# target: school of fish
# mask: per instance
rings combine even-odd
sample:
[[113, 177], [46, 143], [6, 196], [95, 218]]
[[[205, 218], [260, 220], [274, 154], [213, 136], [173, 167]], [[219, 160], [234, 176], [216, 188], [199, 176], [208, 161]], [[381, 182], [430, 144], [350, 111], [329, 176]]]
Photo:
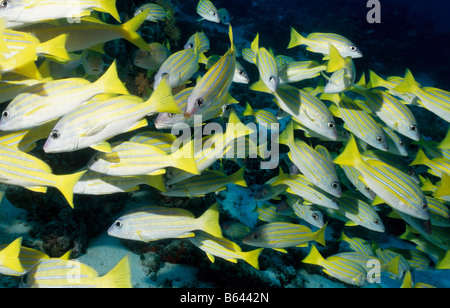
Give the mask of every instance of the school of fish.
[[[407, 68], [404, 76], [381, 77], [373, 71], [357, 80], [356, 66], [363, 52], [347, 38], [335, 33], [312, 33], [304, 36], [292, 27], [286, 49], [304, 48], [311, 53], [324, 55], [322, 61], [300, 61], [282, 54], [276, 55], [269, 46], [261, 46], [259, 32], [246, 49], [237, 50], [233, 36], [232, 19], [225, 8], [217, 9], [210, 0], [200, 0], [195, 10], [203, 22], [221, 23], [228, 33], [223, 39], [230, 46], [224, 54], [216, 55], [209, 49], [214, 45], [204, 32], [193, 33], [180, 51], [171, 50], [168, 41], [147, 43], [137, 31], [144, 22], [157, 23], [169, 17], [163, 8], [153, 3], [142, 5], [128, 21], [122, 23], [114, 0], [78, 0], [76, 7], [69, 5], [70, 1], [2, 0], [0, 7], [0, 183], [24, 187], [34, 193], [46, 193], [48, 187], [57, 187], [71, 208], [77, 207], [73, 194], [101, 195], [139, 191], [139, 185], [149, 185], [164, 196], [194, 198], [221, 191], [234, 184], [248, 189], [257, 202], [258, 224], [254, 229], [238, 221], [220, 221], [220, 201], [210, 205], [198, 218], [187, 209], [153, 204], [122, 214], [107, 231], [110, 236], [128, 240], [146, 242], [164, 239], [184, 239], [204, 251], [211, 262], [219, 258], [235, 263], [240, 260], [259, 270], [259, 256], [266, 248], [287, 254], [292, 247], [309, 247], [303, 262], [322, 267], [326, 274], [347, 284], [362, 286], [367, 284], [372, 260], [380, 263], [382, 272], [402, 282], [402, 287], [433, 287], [427, 283], [414, 281], [414, 272], [429, 268], [433, 261], [435, 270], [450, 269], [450, 129], [443, 140], [424, 138], [410, 106], [426, 109], [448, 125], [450, 118], [450, 92], [438, 88], [422, 87]], [[93, 268], [70, 258], [70, 252], [59, 258], [53, 258], [42, 252], [21, 245], [22, 237], [2, 246], [0, 252], [0, 274], [24, 277], [23, 285], [27, 287], [132, 287], [128, 255], [102, 278]], [[369, 232], [385, 232], [385, 216], [405, 221], [407, 228], [401, 238], [415, 245], [415, 249], [386, 248], [375, 242], [341, 233], [340, 240], [348, 244], [348, 251], [324, 257], [313, 242], [325, 247], [327, 228], [331, 220], [341, 220], [348, 226], [361, 226]], [[243, 122], [280, 127], [278, 142], [287, 155], [281, 154], [276, 176], [252, 192], [245, 179], [247, 154], [256, 149], [260, 160], [267, 158], [262, 151], [263, 140], [252, 141], [251, 135], [258, 132], [245, 126]], [[125, 39], [137, 47], [133, 65], [148, 70], [153, 82], [149, 97], [131, 95], [117, 73], [122, 69], [117, 61], [105, 62], [103, 44], [116, 39]], [[31, 154], [41, 140], [46, 140], [42, 150], [49, 155], [91, 148], [97, 151], [85, 168], [72, 174], [56, 175], [48, 164]], [[200, 137], [200, 149], [190, 136], [175, 148], [179, 138], [170, 131], [180, 125], [195, 128], [213, 119], [227, 125], [226, 131]], [[249, 92], [255, 91], [275, 103], [273, 109], [259, 108], [258, 101], [239, 102], [228, 92], [234, 83], [247, 84]], [[231, 159], [240, 165], [233, 174], [212, 166], [222, 159]], [[111, 143], [109, 139], [139, 129], [132, 138]], [[259, 74], [259, 80], [250, 80], [245, 68], [254, 65]], [[298, 86], [304, 80], [318, 81], [315, 88]], [[245, 157], [237, 157], [235, 150], [243, 148]], [[340, 151], [330, 151], [326, 146], [331, 144]], [[109, 15], [116, 23], [107, 23]]]

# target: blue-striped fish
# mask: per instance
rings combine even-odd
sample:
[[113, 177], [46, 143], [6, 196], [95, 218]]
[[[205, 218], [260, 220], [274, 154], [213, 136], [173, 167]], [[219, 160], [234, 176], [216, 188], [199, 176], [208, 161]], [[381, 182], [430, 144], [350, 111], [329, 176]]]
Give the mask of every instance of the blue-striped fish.
[[318, 205], [334, 209], [338, 209], [338, 206], [334, 198], [316, 186], [304, 176], [305, 175], [300, 174], [289, 176], [281, 172], [280, 171], [280, 175], [273, 180], [270, 184], [270, 186], [286, 185], [290, 188], [285, 191], [301, 197], [306, 200]]
[[344, 172], [345, 175], [353, 186], [362, 194], [370, 200], [374, 200], [376, 196], [376, 194], [362, 181], [362, 177], [360, 172], [354, 167], [346, 166], [347, 165], [344, 165], [340, 166]]
[[165, 191], [165, 187], [162, 174], [153, 176], [149, 175], [135, 176], [111, 176], [95, 172], [90, 170], [83, 175], [74, 187], [74, 194], [93, 195], [103, 195], [129, 192], [139, 190], [139, 185], [148, 185], [161, 191]]
[[278, 251], [286, 253], [287, 251], [283, 248], [294, 247], [303, 247], [307, 246], [309, 242], [314, 240], [324, 246], [325, 246], [325, 236], [326, 224], [318, 230], [313, 232], [307, 227], [302, 225], [283, 222], [276, 222], [272, 223], [268, 223], [255, 228], [241, 241], [244, 243], [253, 246], [267, 248], [271, 248]]
[[254, 62], [258, 69], [259, 73], [261, 79], [265, 84], [272, 92], [276, 92], [278, 86], [280, 81], [277, 64], [274, 57], [267, 49], [263, 47], [259, 47], [259, 32], [255, 38], [251, 45], [251, 49], [252, 49], [255, 55]]
[[329, 52], [329, 44], [333, 45], [339, 52], [343, 58], [347, 58], [345, 57], [359, 58], [363, 56], [360, 50], [350, 41], [346, 38], [340, 35], [331, 33], [313, 33], [309, 34], [306, 38], [301, 35], [293, 28], [291, 28], [291, 39], [287, 48], [292, 48], [299, 45], [306, 45], [308, 50], [313, 52], [320, 53], [327, 55]]
[[352, 285], [361, 286], [365, 284], [367, 276], [366, 269], [359, 263], [348, 259], [336, 257], [329, 257], [325, 259], [319, 252], [316, 247], [312, 245], [310, 252], [301, 262], [311, 264], [322, 266], [324, 272], [330, 276], [339, 279], [339, 280]]
[[112, 224], [108, 230], [108, 235], [120, 238], [146, 242], [171, 238], [185, 238], [194, 236], [193, 230], [202, 230], [215, 236], [221, 237], [222, 234], [219, 223], [219, 208], [217, 203], [214, 204], [199, 217], [197, 219], [190, 211], [180, 208], [173, 208], [161, 206], [149, 206], [136, 209], [120, 217]]
[[414, 105], [419, 106], [418, 99], [415, 95], [407, 93], [401, 93], [394, 90], [394, 88], [401, 84], [403, 82], [404, 78], [396, 76], [389, 76], [386, 80], [381, 77], [371, 70], [369, 70], [370, 82], [365, 85], [368, 88], [374, 88], [381, 87], [385, 88], [388, 93], [397, 97], [406, 104], [410, 104]]
[[94, 269], [83, 263], [77, 260], [68, 260], [65, 258], [52, 258], [44, 260], [31, 269], [24, 278], [22, 286], [28, 288], [132, 288], [130, 264], [129, 263], [129, 257], [125, 256], [113, 269], [104, 276], [100, 276]]
[[[245, 69], [238, 61], [236, 61], [235, 72], [233, 78], [233, 82], [237, 83], [241, 83], [248, 84], [250, 80], [246, 70]], [[204, 55], [200, 55], [200, 63], [206, 64], [205, 69], [210, 69], [216, 62], [220, 60], [221, 56], [219, 55], [213, 55], [208, 58], [207, 59]]]
[[384, 123], [401, 134], [416, 141], [420, 140], [420, 135], [418, 125], [416, 120], [410, 109], [394, 97], [384, 91], [376, 90], [371, 90], [367, 91], [356, 91], [363, 95], [366, 99], [364, 102]]
[[197, 83], [188, 99], [184, 116], [189, 117], [196, 115], [208, 116], [212, 112], [217, 114], [217, 104], [221, 107], [224, 103], [224, 99], [226, 96], [230, 87], [235, 74], [236, 60], [236, 54], [235, 47], [233, 43], [233, 32], [231, 26], [229, 26], [229, 34], [231, 47], [219, 61], [215, 63]]
[[[14, 252], [17, 248], [13, 246], [20, 244], [17, 240], [9, 245], [0, 245], [0, 258], [3, 262], [4, 255], [5, 257], [8, 253], [10, 258], [9, 261], [4, 264], [2, 263], [0, 266], [0, 273], [4, 275], [15, 276], [23, 276], [32, 268], [37, 264], [43, 260], [51, 258], [46, 254], [38, 250], [22, 246], [20, 246], [20, 251], [18, 257], [19, 262], [22, 267], [22, 271], [18, 271], [19, 267], [15, 268], [14, 264], [11, 269], [11, 262], [15, 263], [15, 258], [17, 257], [13, 257], [9, 254], [14, 250]], [[8, 250], [3, 252], [3, 250], [8, 247]]]
[[348, 237], [343, 231], [339, 239], [341, 241], [342, 241], [346, 242], [351, 250], [358, 253], [370, 256], [375, 256], [371, 243], [364, 239], [356, 237], [352, 237], [352, 238]]
[[73, 19], [77, 17], [86, 16], [90, 15], [90, 10], [108, 13], [120, 22], [120, 17], [116, 7], [116, 0], [80, 0], [75, 4], [68, 1], [46, 1], [24, 0], [6, 0], [0, 12], [0, 17], [6, 17], [8, 21], [7, 26], [9, 28], [18, 27], [28, 23], [37, 23], [54, 19], [65, 19], [63, 18]]
[[324, 223], [324, 218], [322, 212], [317, 207], [314, 203], [307, 202], [295, 195], [288, 193], [286, 201], [287, 203], [298, 217], [319, 228], [323, 227]]
[[153, 3], [148, 3], [139, 7], [136, 11], [134, 15], [135, 16], [139, 15], [140, 14], [146, 10], [149, 10], [147, 14], [148, 14], [146, 20], [148, 21], [157, 22], [163, 20], [168, 17], [167, 13], [160, 5]]
[[193, 49], [195, 46], [195, 40], [197, 34], [200, 41], [199, 54], [201, 54], [208, 51], [210, 48], [210, 42], [208, 38], [204, 32], [203, 31], [201, 32], [197, 32], [190, 37], [184, 46], [184, 49]]
[[405, 77], [402, 83], [393, 89], [397, 92], [404, 93], [408, 93], [417, 96], [419, 100], [418, 102], [424, 107], [446, 121], [450, 123], [450, 92], [435, 88], [422, 88], [415, 80], [410, 70], [407, 70]]
[[427, 172], [429, 172], [438, 177], [442, 177], [443, 172], [444, 173], [450, 176], [450, 160], [443, 158], [439, 158], [429, 159], [421, 148], [419, 148], [416, 157], [413, 162], [410, 163], [410, 166], [421, 165], [425, 165], [431, 169]]
[[401, 279], [405, 273], [411, 269], [411, 267], [405, 258], [400, 254], [389, 249], [377, 249], [376, 254], [383, 264], [389, 264], [387, 271], [390, 274], [396, 279]]
[[327, 66], [325, 65], [321, 65], [315, 61], [300, 61], [298, 62], [291, 62], [287, 63], [280, 67], [278, 71], [279, 73], [280, 83], [293, 83], [308, 79], [314, 78], [320, 76], [320, 72], [326, 70]]
[[199, 0], [199, 2], [197, 6], [197, 13], [203, 18], [199, 20], [202, 20], [204, 19], [213, 22], [220, 23], [220, 16], [217, 9], [216, 8], [213, 3], [209, 0]]
[[50, 166], [41, 160], [35, 157], [13, 148], [1, 145], [0, 146], [0, 182], [2, 183], [24, 187], [30, 190], [37, 192], [45, 193], [48, 187], [55, 187], [62, 193], [71, 207], [73, 208], [73, 188], [75, 185], [85, 172], [83, 171], [67, 175], [57, 175], [53, 174]]
[[219, 257], [236, 264], [239, 260], [243, 260], [255, 268], [259, 270], [259, 262], [258, 258], [263, 249], [264, 248], [257, 249], [250, 251], [245, 252], [235, 243], [229, 240], [222, 237], [216, 237], [204, 232], [200, 231], [195, 231], [195, 237], [188, 238], [189, 241], [207, 254], [208, 259], [214, 264], [215, 257]]
[[379, 232], [384, 232], [385, 228], [383, 223], [380, 217], [376, 211], [372, 207], [372, 206], [363, 201], [360, 197], [352, 193], [346, 192], [340, 197], [336, 200], [339, 206], [338, 214], [343, 216], [352, 222], [351, 224], [347, 223], [346, 226], [353, 225], [359, 225], [371, 230]]
[[190, 173], [196, 174], [200, 173], [192, 156], [193, 148], [193, 143], [190, 142], [177, 151], [171, 154], [167, 154], [164, 150], [152, 145], [128, 142], [121, 142], [123, 143], [113, 144], [111, 153], [99, 153], [95, 155], [88, 164], [88, 169], [101, 173], [111, 175], [120, 176], [155, 175], [165, 173], [165, 168], [170, 167], [174, 167], [185, 170]]
[[244, 177], [245, 166], [229, 176], [225, 173], [218, 170], [209, 170], [203, 171], [201, 175], [194, 176], [182, 181], [177, 182], [172, 184], [166, 185], [167, 191], [162, 193], [163, 195], [175, 197], [196, 197], [203, 196], [209, 193], [224, 190], [228, 184], [234, 184], [247, 187]]
[[88, 100], [96, 95], [103, 93], [108, 93], [129, 94], [118, 77], [116, 63], [114, 62], [105, 74], [94, 83], [90, 83], [88, 80], [80, 78], [73, 78], [51, 81], [34, 86], [28, 89], [28, 91], [17, 96], [2, 113], [0, 121], [0, 130], [12, 131], [33, 128], [53, 120], [60, 118], [81, 106]]
[[301, 140], [294, 140], [293, 122], [291, 120], [279, 138], [279, 143], [287, 145], [290, 149], [289, 156], [290, 160], [296, 165], [303, 174], [307, 178], [315, 185], [325, 191], [337, 197], [342, 196], [341, 186], [333, 163], [303, 141]]
[[278, 86], [277, 91], [273, 93], [261, 80], [249, 86], [251, 90], [263, 92], [275, 95], [277, 105], [283, 110], [289, 114], [304, 126], [316, 133], [323, 136], [328, 139], [333, 140], [337, 140], [338, 136], [334, 119], [331, 113], [323, 102], [310, 94], [295, 87], [288, 85], [282, 85]]
[[352, 136], [344, 149], [339, 156], [335, 158], [334, 163], [341, 165], [347, 165], [355, 168], [360, 172], [364, 183], [383, 200], [392, 207], [408, 214], [421, 219], [428, 220], [429, 218], [428, 206], [423, 193], [418, 185], [412, 178], [395, 168], [389, 166], [382, 162], [376, 160], [364, 161], [359, 151], [354, 137]]
[[254, 51], [250, 48], [244, 48], [241, 53], [244, 60], [252, 64], [255, 64], [256, 55]]
[[446, 204], [435, 198], [428, 196], [426, 196], [427, 202], [429, 206], [430, 214], [430, 219], [432, 226], [450, 227], [450, 210]]
[[228, 220], [220, 224], [221, 229], [225, 237], [229, 237], [233, 239], [237, 239], [240, 240], [246, 236], [251, 230], [247, 225], [241, 222], [232, 220]]
[[347, 57], [345, 58], [340, 55], [338, 50], [332, 45], [329, 45], [330, 50], [329, 55], [329, 59], [326, 72], [328, 73], [332, 73], [331, 77], [326, 77], [327, 83], [324, 89], [324, 93], [341, 93], [351, 88], [355, 82], [356, 74], [356, 70], [355, 66], [351, 57]]
[[106, 140], [122, 133], [147, 126], [147, 121], [144, 117], [160, 112], [168, 112], [181, 113], [173, 98], [170, 86], [164, 80], [145, 103], [142, 98], [132, 95], [126, 95], [115, 97], [102, 101], [92, 101], [85, 104], [76, 110], [64, 116], [55, 126], [48, 138], [44, 146], [44, 152], [51, 153], [68, 152], [89, 147], [102, 151], [107, 152], [111, 150], [109, 144]]
[[344, 127], [353, 133], [357, 137], [372, 146], [383, 151], [387, 151], [388, 147], [387, 139], [383, 131], [373, 117], [369, 114], [348, 97], [342, 95], [340, 96], [336, 94], [328, 94], [320, 96], [323, 99], [328, 99], [336, 103], [330, 106], [330, 109], [334, 116], [342, 118], [345, 123]]
[[199, 57], [200, 41], [198, 35], [195, 35], [195, 41], [193, 49], [184, 49], [177, 52], [168, 57], [161, 66], [158, 71], [154, 78], [154, 83], [153, 87], [155, 90], [160, 83], [162, 79], [166, 79], [169, 83], [172, 88], [185, 84], [193, 75], [199, 68], [198, 61], [199, 63]]
[[[268, 203], [263, 203], [265, 204], [259, 205], [257, 206], [255, 210], [258, 214], [258, 219], [262, 221], [270, 223], [275, 222], [293, 222], [292, 218], [287, 215], [283, 214], [285, 213], [280, 213], [278, 204], [276, 205]], [[248, 231], [246, 235], [251, 231], [251, 230]]]

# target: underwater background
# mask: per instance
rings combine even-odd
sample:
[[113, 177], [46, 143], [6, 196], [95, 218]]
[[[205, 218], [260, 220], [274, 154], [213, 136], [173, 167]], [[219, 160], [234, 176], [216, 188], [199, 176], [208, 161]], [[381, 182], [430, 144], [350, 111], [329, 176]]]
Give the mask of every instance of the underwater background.
[[[146, 243], [116, 238], [107, 234], [108, 229], [119, 217], [136, 208], [147, 205], [156, 205], [187, 209], [198, 217], [216, 201], [220, 207], [220, 223], [236, 219], [252, 228], [263, 223], [255, 209], [263, 203], [254, 199], [256, 188], [278, 175], [278, 169], [259, 170], [259, 159], [246, 159], [244, 177], [248, 187], [228, 184], [227, 189], [194, 198], [164, 196], [157, 189], [142, 184], [138, 191], [108, 195], [74, 195], [74, 209], [69, 207], [60, 192], [51, 187], [45, 194], [33, 192], [21, 187], [8, 186], [0, 208], [0, 244], [10, 243], [19, 236], [23, 237], [22, 245], [39, 250], [54, 258], [60, 257], [71, 249], [71, 257], [92, 267], [102, 276], [109, 272], [123, 257], [129, 253], [132, 286], [136, 288], [172, 288], [177, 287], [286, 288], [355, 287], [323, 273], [321, 266], [302, 263], [312, 247], [292, 247], [285, 253], [265, 248], [259, 257], [259, 270], [240, 260], [235, 264], [218, 257], [213, 264], [205, 253], [185, 239], [165, 239]], [[450, 30], [450, 3], [446, 1], [381, 1], [381, 23], [370, 24], [366, 18], [369, 9], [366, 0], [325, 1], [289, 0], [267, 1], [213, 0], [216, 8], [226, 8], [230, 14], [238, 61], [245, 67], [250, 79], [250, 84], [232, 84], [229, 94], [241, 103], [236, 108], [243, 123], [252, 122], [251, 118], [242, 116], [246, 101], [255, 109], [268, 108], [277, 110], [272, 96], [249, 90], [249, 85], [259, 80], [259, 72], [256, 66], [243, 60], [241, 54], [242, 48], [249, 48], [257, 32], [260, 37], [259, 45], [273, 50], [274, 54], [282, 54], [297, 59], [313, 59], [321, 62], [322, 55], [307, 52], [302, 46], [287, 50], [291, 27], [304, 34], [319, 32], [340, 34], [356, 44], [365, 56], [354, 60], [358, 80], [363, 72], [375, 71], [379, 76], [403, 76], [408, 67], [421, 85], [450, 91], [450, 52], [448, 45]], [[196, 11], [198, 1], [186, 0], [157, 0], [153, 2], [171, 10], [172, 18], [157, 22], [146, 21], [137, 31], [147, 43], [169, 41], [171, 52], [179, 51], [195, 31], [204, 31], [210, 42], [210, 54], [224, 55], [229, 48], [228, 26], [200, 19]], [[339, 241], [343, 231], [348, 236], [372, 241], [382, 248], [415, 249], [415, 244], [400, 238], [407, 228], [403, 220], [389, 217], [382, 210], [385, 232], [375, 232], [361, 226], [347, 226], [340, 220], [327, 217], [326, 246], [315, 244], [323, 256], [330, 256], [342, 251], [349, 251], [347, 242]], [[155, 73], [134, 65], [134, 56], [138, 48], [125, 40], [119, 39], [106, 43], [103, 61], [109, 65], [116, 59], [119, 79], [124, 83], [131, 94], [148, 98]], [[55, 174], [68, 174], [85, 167], [96, 152], [93, 148], [66, 153], [47, 154], [42, 150], [45, 140], [41, 140], [31, 154], [48, 163]], [[420, 131], [426, 140], [439, 142], [444, 139], [449, 127], [447, 122], [424, 108], [408, 106], [420, 125]], [[433, 268], [438, 260], [430, 257], [430, 264], [424, 269], [413, 271], [414, 280], [442, 288], [450, 287], [450, 270]], [[148, 1], [117, 0], [116, 5], [122, 21], [130, 20], [136, 10]], [[403, 282], [383, 273], [380, 284], [369, 284], [365, 287], [399, 287]], [[214, 163], [213, 168], [222, 169], [228, 174], [236, 173], [241, 167], [232, 160]], [[15, 288], [21, 285], [21, 277], [1, 275], [0, 287]], [[140, 131], [153, 130], [153, 118], [149, 118], [149, 127], [114, 137], [115, 141], [126, 140]], [[300, 82], [300, 87], [315, 86], [321, 77]], [[334, 157], [341, 151], [341, 147], [324, 142]], [[313, 230], [319, 229], [294, 217], [293, 222], [308, 225]], [[255, 249], [236, 240], [243, 250]], [[404, 158], [407, 164], [415, 158], [414, 154]], [[118, 23], [112, 17], [107, 16], [108, 23]], [[410, 144], [408, 148], [417, 152], [417, 146]], [[280, 147], [285, 156], [289, 149]], [[0, 103], [0, 111], [7, 107]], [[287, 164], [281, 164], [287, 173]]]

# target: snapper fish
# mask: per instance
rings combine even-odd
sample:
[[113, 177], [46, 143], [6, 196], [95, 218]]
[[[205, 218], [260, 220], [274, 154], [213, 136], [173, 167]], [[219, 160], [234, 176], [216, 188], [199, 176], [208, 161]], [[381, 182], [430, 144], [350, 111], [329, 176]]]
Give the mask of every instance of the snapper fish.
[[99, 94], [111, 92], [121, 94], [129, 94], [127, 90], [118, 77], [116, 62], [114, 62], [105, 74], [94, 83], [82, 78], [73, 78], [50, 81], [36, 85], [14, 98], [5, 110], [2, 112], [0, 122], [0, 130], [11, 131], [34, 128], [48, 122], [62, 117], [79, 107], [91, 98]]
[[123, 95], [104, 100], [88, 102], [72, 112], [69, 113], [60, 119], [48, 137], [44, 147], [45, 153], [57, 153], [74, 151], [80, 149], [91, 147], [98, 150], [107, 152], [112, 151], [107, 140], [119, 134], [146, 126], [148, 124], [145, 117], [159, 112], [181, 112], [175, 103], [169, 85], [164, 80], [147, 101], [143, 101], [140, 97], [132, 95]]
[[148, 21], [157, 22], [165, 19], [168, 17], [167, 13], [161, 6], [154, 3], [148, 3], [139, 7], [136, 11], [134, 15], [135, 16], [136, 16], [145, 11], [148, 10], [147, 16], [146, 20]]
[[162, 206], [151, 206], [139, 208], [128, 213], [116, 220], [108, 230], [108, 234], [114, 237], [138, 241], [147, 242], [164, 239], [175, 238], [189, 238], [195, 236], [194, 231], [201, 230], [214, 236], [221, 237], [222, 233], [219, 223], [219, 208], [216, 202], [197, 219], [190, 211], [180, 208], [170, 208]]
[[149, 70], [154, 71], [158, 70], [171, 54], [169, 49], [168, 42], [166, 44], [162, 44], [157, 42], [153, 42], [148, 45], [148, 50], [139, 49], [136, 53], [134, 60], [134, 64], [139, 67]]
[[233, 34], [231, 26], [229, 26], [230, 48], [221, 59], [214, 64], [197, 83], [188, 99], [184, 116], [187, 118], [196, 115], [208, 116], [212, 111], [215, 115], [218, 109], [220, 109], [225, 102], [225, 98], [232, 83], [235, 74], [236, 58], [236, 54], [235, 47], [233, 43]]
[[253, 50], [255, 57], [253, 62], [255, 63], [258, 69], [261, 79], [265, 84], [272, 92], [276, 92], [278, 86], [280, 81], [277, 64], [273, 55], [263, 47], [259, 47], [259, 34], [257, 34], [254, 40], [251, 45], [251, 49]]
[[337, 49], [343, 58], [344, 57], [361, 58], [363, 55], [361, 51], [349, 40], [341, 35], [330, 33], [312, 33], [305, 37], [301, 35], [293, 28], [291, 28], [291, 38], [289, 44], [287, 48], [289, 49], [301, 45], [306, 45], [308, 50], [317, 53], [321, 53], [325, 55], [329, 55], [329, 44], [333, 45]]
[[217, 23], [220, 23], [221, 19], [218, 11], [214, 5], [210, 0], [200, 0], [197, 6], [197, 13], [203, 18], [198, 21], [205, 20], [206, 20]]
[[200, 40], [200, 44], [199, 53], [201, 54], [208, 51], [210, 48], [210, 42], [209, 40], [203, 31], [201, 32], [197, 32], [189, 38], [185, 45], [184, 44], [184, 49], [190, 49], [194, 48], [195, 44], [195, 39], [197, 34]]
[[63, 0], [50, 1], [40, 0], [2, 0], [0, 8], [0, 18], [4, 17], [8, 20], [7, 27], [9, 28], [13, 28], [22, 26], [28, 24], [38, 23], [56, 19], [69, 19], [73, 20], [80, 17], [90, 15], [90, 10], [108, 13], [120, 22], [120, 17], [116, 7], [116, 0], [78, 0], [74, 2]]
[[343, 92], [351, 88], [355, 82], [356, 75], [356, 71], [355, 66], [353, 62], [352, 57], [349, 56], [345, 58], [341, 56], [338, 50], [334, 46], [330, 44], [329, 60], [326, 72], [333, 74], [328, 78], [327, 76], [328, 81], [324, 89], [324, 93], [330, 93], [330, 94]]

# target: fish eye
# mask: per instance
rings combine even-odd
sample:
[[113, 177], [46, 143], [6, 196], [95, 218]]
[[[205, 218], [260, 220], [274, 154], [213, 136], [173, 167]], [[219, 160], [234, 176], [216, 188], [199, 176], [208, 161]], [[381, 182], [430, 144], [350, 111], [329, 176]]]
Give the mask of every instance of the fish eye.
[[378, 219], [375, 219], [373, 222], [377, 225], [378, 225], [382, 222]]
[[230, 106], [228, 105], [224, 105], [224, 110], [226, 111], [230, 110]]
[[351, 46], [349, 47], [350, 51], [354, 51], [353, 52], [357, 50], [356, 46]]
[[196, 106], [200, 108], [203, 107], [204, 104], [203, 99], [199, 98], [201, 99], [198, 99], [195, 103]]
[[369, 187], [365, 186], [364, 189], [366, 192], [370, 192], [371, 190]]
[[275, 82], [275, 77], [274, 76], [270, 76], [269, 80], [272, 84], [273, 83]]
[[423, 202], [421, 205], [421, 207], [424, 211], [425, 210], [429, 207], [428, 206], [427, 202]]
[[2, 116], [5, 120], [6, 119], [9, 118], [10, 114], [9, 111], [5, 111], [7, 110], [3, 111]]
[[59, 131], [55, 130], [51, 132], [50, 137], [55, 140], [56, 140], [60, 138], [60, 134]]
[[8, 0], [4, 0], [0, 2], [0, 8], [6, 8], [10, 6], [10, 1]]
[[169, 118], [170, 116], [171, 118], [175, 115], [173, 113], [169, 113], [167, 114]]
[[99, 156], [97, 155], [96, 154], [93, 158], [93, 160], [97, 162], [98, 160], [99, 162]]
[[315, 213], [314, 212], [311, 216], [313, 220], [318, 220], [319, 219], [319, 215], [318, 215]]
[[213, 17], [214, 16], [217, 16], [217, 13], [216, 12], [212, 12]]
[[244, 76], [245, 74], [246, 73], [242, 70], [240, 70], [238, 71], [239, 75]]
[[349, 133], [348, 132], [344, 130], [343, 132], [342, 130], [342, 135], [345, 136]]
[[123, 226], [123, 222], [121, 220], [117, 220], [114, 224], [114, 225], [117, 229], [121, 229]]
[[194, 47], [192, 43], [189, 43], [188, 45], [188, 49], [192, 49]]
[[384, 138], [380, 136], [379, 136], [376, 138], [377, 142], [382, 143], [384, 140]]
[[417, 126], [413, 124], [410, 125], [410, 130], [415, 131], [417, 130]]
[[257, 233], [255, 233], [252, 235], [252, 239], [257, 240], [259, 237]]
[[333, 189], [337, 189], [339, 187], [339, 183], [337, 182], [333, 182], [331, 185], [331, 186]]
[[402, 148], [403, 147], [405, 146], [405, 142], [403, 140], [399, 140], [399, 144]]
[[335, 128], [335, 123], [331, 122], [328, 122], [327, 124], [328, 128], [332, 129]]

